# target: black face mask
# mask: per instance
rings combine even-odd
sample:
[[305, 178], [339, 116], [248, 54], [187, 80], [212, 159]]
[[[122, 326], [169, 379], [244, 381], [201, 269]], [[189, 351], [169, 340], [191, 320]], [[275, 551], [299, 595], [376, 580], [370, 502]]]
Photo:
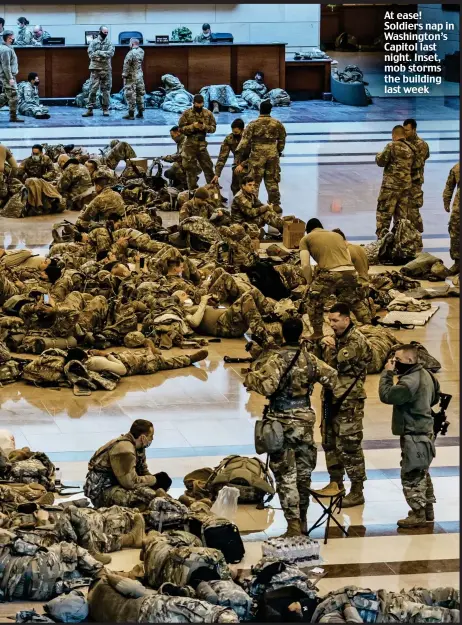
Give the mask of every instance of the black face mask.
[[100, 35], [101, 39], [105, 40], [107, 38], [107, 34], [105, 33], [100, 33]]
[[41, 81], [37, 80], [33, 83], [37, 86], [41, 83], [39, 82]]
[[400, 375], [403, 375], [407, 373], [414, 365], [414, 364], [403, 363], [398, 361], [395, 361], [395, 368], [396, 372]]
[[202, 111], [202, 107], [200, 107], [194, 106], [194, 108], [195, 112], [201, 113], [200, 112]]

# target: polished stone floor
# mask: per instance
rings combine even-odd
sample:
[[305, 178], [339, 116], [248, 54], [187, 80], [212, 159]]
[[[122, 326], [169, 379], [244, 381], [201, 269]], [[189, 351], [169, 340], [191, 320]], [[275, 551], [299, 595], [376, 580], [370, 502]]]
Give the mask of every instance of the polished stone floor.
[[[186, 370], [123, 379], [114, 392], [97, 392], [88, 397], [75, 397], [70, 390], [38, 389], [21, 383], [0, 388], [0, 427], [14, 432], [17, 445], [45, 451], [63, 472], [63, 482], [83, 484], [88, 460], [97, 447], [128, 429], [134, 418], [149, 418], [155, 425], [155, 439], [148, 451], [149, 465], [153, 471], [165, 470], [173, 477], [173, 494], [181, 494], [183, 476], [192, 469], [216, 465], [227, 454], [254, 455], [253, 428], [265, 402], [261, 397], [244, 391], [241, 365], [224, 365], [223, 355], [244, 356], [244, 340], [225, 340], [209, 346], [209, 359]], [[378, 375], [368, 376], [364, 431], [364, 446], [368, 476], [365, 506], [340, 511], [339, 518], [350, 530], [348, 539], [335, 536], [320, 548], [327, 575], [318, 585], [322, 593], [352, 583], [361, 586], [397, 590], [403, 587], [457, 585], [459, 581], [459, 299], [435, 300], [440, 308], [425, 327], [396, 332], [400, 341], [420, 340], [443, 365], [438, 375], [443, 391], [454, 395], [448, 413], [451, 424], [448, 435], [437, 440], [437, 455], [431, 469], [437, 498], [435, 523], [422, 530], [404, 532], [396, 529], [396, 520], [408, 513], [399, 481], [399, 442], [391, 433], [391, 411], [378, 400]], [[282, 163], [282, 201], [285, 214], [295, 214], [304, 219], [317, 215], [327, 228], [340, 226], [350, 239], [363, 242], [374, 239], [376, 202], [382, 171], [375, 165], [374, 156], [388, 142], [392, 126], [401, 121], [419, 103], [400, 100], [381, 117], [370, 107], [372, 117], [357, 119], [358, 111], [351, 112], [351, 120], [334, 114], [330, 103], [316, 103], [317, 110], [323, 110], [324, 120], [309, 117], [309, 102], [303, 108], [304, 120], [285, 121], [289, 138]], [[77, 119], [77, 125], [55, 123], [60, 114], [52, 112], [52, 126], [30, 125], [4, 129], [1, 140], [22, 159], [36, 140], [81, 144], [93, 151], [113, 137], [127, 138], [140, 156], [154, 156], [174, 152], [167, 133], [171, 120], [146, 120], [144, 125], [96, 118], [90, 124]], [[424, 247], [449, 263], [447, 226], [448, 216], [443, 209], [441, 196], [449, 169], [458, 159], [459, 132], [457, 111], [433, 100], [426, 115], [418, 118], [420, 135], [428, 141], [432, 152], [425, 171], [423, 219], [425, 224]], [[276, 498], [268, 510], [258, 511], [253, 506], [241, 506], [237, 523], [246, 536], [246, 557], [237, 568], [248, 568], [261, 554], [261, 540], [283, 532], [286, 524]], [[10, 248], [29, 247], [46, 252], [52, 225], [57, 219], [52, 216], [22, 220], [0, 219], [1, 244]], [[126, 569], [137, 561], [138, 553], [127, 551], [114, 555], [112, 566], [115, 570]], [[217, 132], [210, 142], [211, 155], [217, 157], [220, 141], [228, 131], [228, 120], [220, 116]], [[314, 483], [320, 486], [328, 481], [323, 450], [319, 451]], [[229, 193], [230, 167], [226, 167], [221, 180], [225, 196]], [[315, 503], [309, 509], [309, 520], [314, 522], [321, 512]], [[14, 613], [12, 606], [1, 605], [0, 616]], [[314, 406], [319, 416], [319, 391], [315, 391]], [[74, 220], [77, 214], [68, 212], [62, 216]], [[277, 117], [290, 113], [276, 110]], [[316, 441], [321, 441], [316, 426]]]

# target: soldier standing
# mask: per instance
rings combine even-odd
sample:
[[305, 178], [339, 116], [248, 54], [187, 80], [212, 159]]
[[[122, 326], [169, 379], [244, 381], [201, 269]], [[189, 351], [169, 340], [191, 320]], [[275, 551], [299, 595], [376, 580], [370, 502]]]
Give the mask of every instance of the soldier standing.
[[270, 465], [276, 480], [276, 485], [281, 504], [288, 526], [285, 536], [295, 536], [307, 531], [307, 512], [309, 504], [309, 490], [311, 482], [311, 475], [316, 466], [317, 450], [314, 440], [314, 426], [316, 419], [310, 400], [314, 384], [318, 382], [328, 389], [334, 389], [337, 379], [336, 371], [317, 358], [310, 351], [307, 343], [299, 345], [300, 337], [303, 331], [303, 322], [298, 318], [289, 318], [283, 322], [282, 328], [285, 344], [280, 350], [271, 349], [263, 352], [252, 365], [244, 383], [247, 390], [256, 392], [270, 398], [267, 416], [278, 421], [282, 426], [284, 434], [283, 448], [278, 452], [270, 454]]
[[280, 175], [280, 157], [284, 149], [286, 140], [286, 130], [281, 122], [271, 117], [272, 106], [269, 100], [264, 100], [260, 105], [260, 114], [257, 120], [251, 121], [244, 130], [241, 141], [236, 151], [236, 163], [241, 164], [247, 152], [251, 153], [248, 160], [252, 163], [252, 174], [257, 184], [257, 194], [263, 178], [268, 195], [268, 201], [277, 212], [282, 212], [280, 205], [281, 201], [279, 189]]
[[[231, 152], [235, 158], [237, 147], [238, 147], [245, 127], [244, 121], [238, 118], [233, 121], [231, 125], [232, 132], [226, 137], [221, 146], [218, 158], [215, 167], [215, 175], [212, 181], [212, 184], [217, 184]], [[234, 196], [240, 190], [242, 177], [245, 169], [247, 168], [247, 162], [242, 162], [236, 165], [236, 158], [234, 161], [232, 168], [232, 175], [231, 190]]]
[[406, 119], [403, 124], [406, 140], [409, 143], [415, 148], [415, 159], [411, 174], [412, 178], [412, 184], [408, 208], [408, 218], [417, 230], [422, 233], [424, 231], [422, 218], [420, 213], [420, 209], [423, 205], [423, 194], [422, 187], [424, 180], [424, 169], [426, 160], [430, 157], [430, 152], [428, 144], [417, 135], [417, 122], [413, 119]]
[[351, 483], [350, 493], [343, 499], [342, 507], [353, 507], [364, 503], [363, 482], [367, 479], [366, 475], [364, 455], [362, 450], [364, 407], [366, 396], [364, 386], [368, 364], [372, 357], [370, 348], [366, 340], [351, 321], [349, 307], [343, 303], [338, 303], [329, 310], [329, 321], [336, 337], [323, 337], [321, 344], [326, 346], [326, 361], [337, 370], [338, 380], [333, 392], [331, 417], [327, 420], [323, 419], [322, 424], [323, 448], [326, 455], [326, 463], [331, 482], [335, 482], [342, 491], [345, 471]]
[[88, 110], [81, 117], [89, 117], [93, 116], [93, 109], [96, 102], [96, 96], [99, 88], [102, 96], [102, 107], [104, 116], [109, 116], [110, 93], [112, 85], [112, 67], [111, 60], [115, 52], [115, 48], [108, 38], [108, 28], [104, 26], [100, 26], [98, 37], [91, 42], [88, 48], [88, 53], [90, 60], [90, 83], [88, 105]]
[[187, 176], [188, 190], [192, 191], [197, 188], [197, 172], [198, 168], [203, 171], [207, 183], [210, 183], [214, 177], [213, 166], [207, 147], [206, 134], [213, 134], [216, 130], [216, 121], [213, 113], [204, 108], [204, 99], [202, 95], [196, 94], [193, 100], [193, 107], [185, 111], [180, 118], [178, 126], [181, 134], [186, 136], [182, 149], [182, 164]]
[[395, 126], [392, 131], [392, 140], [376, 157], [376, 162], [379, 167], [384, 167], [383, 180], [377, 204], [376, 235], [380, 240], [388, 231], [393, 217], [395, 222], [399, 219], [408, 217], [408, 211], [409, 197], [412, 185], [412, 170], [415, 160], [415, 150], [406, 140], [403, 126]]
[[129, 108], [128, 113], [123, 119], [134, 120], [135, 103], [138, 111], [136, 118], [143, 118], [145, 87], [142, 66], [144, 58], [144, 51], [140, 46], [139, 40], [135, 38], [130, 38], [130, 50], [125, 57], [122, 76], [124, 80], [124, 85], [125, 97]]
[[460, 270], [460, 214], [459, 210], [460, 194], [460, 164], [458, 161], [451, 169], [448, 176], [443, 194], [443, 199], [445, 211], [449, 213], [451, 210], [451, 201], [454, 193], [454, 189], [456, 189], [452, 210], [449, 222], [450, 248], [450, 255], [454, 263], [450, 270], [452, 275], [458, 274]]
[[[307, 293], [305, 305], [305, 309], [310, 318], [314, 333], [314, 338], [321, 338], [324, 312], [324, 306], [328, 298], [335, 294], [337, 299], [350, 305], [358, 321], [362, 323], [371, 323], [371, 314], [364, 298], [364, 292], [362, 288], [345, 240], [341, 235], [335, 232], [325, 231], [320, 221], [316, 218], [311, 218], [306, 225], [306, 234], [300, 242], [299, 247], [302, 272], [310, 288]], [[317, 262], [317, 272], [313, 280], [310, 261], [310, 256]]]
[[3, 92], [0, 96], [0, 107], [8, 103], [10, 112], [10, 121], [22, 123], [24, 120], [17, 117], [18, 96], [17, 89], [16, 76], [18, 72], [18, 60], [15, 52], [13, 48], [14, 38], [14, 33], [11, 31], [4, 31], [2, 36], [3, 40], [0, 46], [0, 82], [3, 83]]

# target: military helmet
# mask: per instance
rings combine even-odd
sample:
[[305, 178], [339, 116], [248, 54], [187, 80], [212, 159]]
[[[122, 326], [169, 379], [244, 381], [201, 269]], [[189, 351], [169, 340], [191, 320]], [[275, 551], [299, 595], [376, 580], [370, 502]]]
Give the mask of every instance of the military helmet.
[[128, 348], [136, 348], [144, 346], [145, 341], [145, 337], [142, 332], [138, 331], [132, 331], [127, 334], [124, 338], [124, 345]]

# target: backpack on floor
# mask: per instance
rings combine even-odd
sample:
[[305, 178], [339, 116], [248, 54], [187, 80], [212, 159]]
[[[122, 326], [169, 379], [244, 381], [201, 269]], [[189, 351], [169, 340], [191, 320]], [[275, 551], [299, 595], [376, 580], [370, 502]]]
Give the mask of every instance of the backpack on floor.
[[245, 554], [245, 548], [239, 530], [236, 525], [227, 519], [218, 517], [212, 514], [196, 513], [191, 513], [189, 519], [189, 526], [190, 532], [201, 538], [203, 544], [208, 548], [217, 549], [222, 552], [228, 564], [234, 564], [240, 562], [243, 558]]
[[187, 522], [188, 512], [188, 508], [177, 500], [164, 497], [157, 497], [150, 502], [148, 511], [144, 514], [147, 527], [161, 532], [164, 529], [185, 528]]
[[261, 503], [267, 496], [266, 503], [275, 495], [274, 482], [269, 472], [262, 461], [257, 458], [249, 458], [236, 455], [232, 455], [225, 458], [210, 476], [207, 483], [207, 488], [211, 490], [214, 499], [224, 485], [229, 485], [237, 488], [240, 492], [238, 501], [241, 503]]
[[160, 580], [160, 585], [166, 582], [169, 582], [181, 587], [188, 585], [195, 585], [194, 580], [231, 579], [231, 574], [222, 553], [216, 549], [201, 547], [180, 547], [172, 548], [168, 553], [159, 576]]
[[206, 601], [214, 605], [230, 608], [238, 615], [240, 621], [248, 621], [250, 618], [250, 613], [252, 605], [252, 601], [249, 595], [239, 586], [233, 580], [212, 580], [207, 582], [206, 581], [199, 583], [196, 589], [196, 594], [199, 599]]

